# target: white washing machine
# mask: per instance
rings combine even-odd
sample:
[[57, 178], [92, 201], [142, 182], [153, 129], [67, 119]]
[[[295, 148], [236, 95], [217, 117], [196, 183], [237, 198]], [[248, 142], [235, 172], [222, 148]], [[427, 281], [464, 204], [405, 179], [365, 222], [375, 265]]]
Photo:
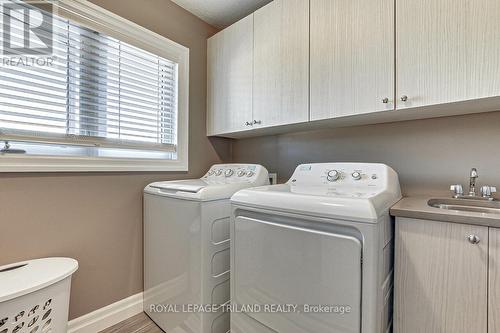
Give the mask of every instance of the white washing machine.
[[391, 330], [393, 277], [393, 223], [388, 209], [402, 197], [397, 175], [389, 166], [381, 164], [351, 163], [299, 164], [290, 180], [285, 184], [246, 189], [238, 192], [232, 197], [233, 211], [231, 221], [231, 297], [234, 311], [231, 315], [231, 333], [237, 333], [385, 333]]
[[196, 308], [197, 305], [222, 304], [229, 302], [230, 293], [229, 280], [230, 254], [229, 250], [230, 198], [237, 191], [245, 188], [269, 184], [268, 171], [260, 165], [240, 164], [221, 164], [212, 166], [208, 172], [200, 179], [159, 182], [148, 185], [144, 191], [144, 310], [158, 326], [168, 333], [225, 333], [229, 331], [229, 313], [221, 311], [209, 313], [206, 308]]

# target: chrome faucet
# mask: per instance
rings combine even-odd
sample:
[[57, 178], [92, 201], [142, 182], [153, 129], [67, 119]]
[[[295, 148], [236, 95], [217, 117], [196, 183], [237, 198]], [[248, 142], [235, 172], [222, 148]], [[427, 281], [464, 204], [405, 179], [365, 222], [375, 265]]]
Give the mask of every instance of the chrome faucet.
[[478, 177], [478, 173], [476, 168], [472, 168], [470, 172], [469, 192], [469, 196], [476, 196], [476, 180]]
[[494, 199], [493, 194], [497, 191], [496, 187], [487, 185], [481, 187], [480, 192], [480, 196], [477, 195], [476, 190], [476, 181], [478, 177], [478, 173], [476, 168], [472, 168], [470, 172], [469, 187], [469, 191], [467, 195], [464, 195], [463, 187], [459, 184], [451, 185], [450, 189], [453, 193], [453, 197], [457, 199], [466, 199], [487, 200], [492, 201], [496, 199]]

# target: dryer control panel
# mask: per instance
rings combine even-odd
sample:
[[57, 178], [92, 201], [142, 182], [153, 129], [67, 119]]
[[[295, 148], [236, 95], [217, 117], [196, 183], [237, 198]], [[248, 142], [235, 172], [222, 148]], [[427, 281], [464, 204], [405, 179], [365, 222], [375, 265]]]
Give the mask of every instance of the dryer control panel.
[[397, 175], [393, 169], [386, 165], [375, 163], [315, 163], [299, 165], [288, 182], [291, 187], [298, 191], [312, 192], [316, 191], [320, 194], [337, 195], [343, 195], [361, 197], [369, 196], [399, 187]]

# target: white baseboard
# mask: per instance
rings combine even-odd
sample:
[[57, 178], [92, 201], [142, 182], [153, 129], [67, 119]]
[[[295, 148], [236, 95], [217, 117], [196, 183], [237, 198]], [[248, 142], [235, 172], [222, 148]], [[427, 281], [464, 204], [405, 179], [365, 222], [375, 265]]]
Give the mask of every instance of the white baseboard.
[[114, 325], [122, 321], [142, 312], [143, 310], [143, 294], [142, 292], [119, 301], [72, 320], [68, 324], [68, 333], [95, 333]]

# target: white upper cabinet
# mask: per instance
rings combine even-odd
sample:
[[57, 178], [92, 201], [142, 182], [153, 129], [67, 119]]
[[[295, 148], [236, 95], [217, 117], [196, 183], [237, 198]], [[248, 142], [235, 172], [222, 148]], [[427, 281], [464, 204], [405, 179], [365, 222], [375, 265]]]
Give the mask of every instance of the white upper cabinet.
[[397, 0], [396, 22], [397, 64], [397, 109], [464, 101], [500, 95], [500, 0]]
[[253, 101], [253, 117], [255, 121], [254, 127], [265, 127], [309, 121], [309, 0], [276, 0], [254, 12], [254, 52]]
[[500, 0], [274, 0], [254, 13], [217, 34], [208, 40], [208, 135], [235, 137], [263, 134], [273, 134], [289, 130], [307, 130], [322, 125], [334, 127], [397, 121], [500, 110]]
[[311, 120], [315, 120], [367, 113], [394, 109], [394, 0], [358, 0], [354, 1], [338, 0], [310, 0], [311, 24], [310, 29], [311, 41], [311, 53], [310, 72], [311, 86], [310, 90], [311, 106]]
[[207, 135], [214, 135], [244, 130], [250, 128], [246, 123], [252, 122], [252, 92], [253, 70], [253, 14], [227, 28], [208, 39], [207, 64], [208, 68], [207, 115]]

